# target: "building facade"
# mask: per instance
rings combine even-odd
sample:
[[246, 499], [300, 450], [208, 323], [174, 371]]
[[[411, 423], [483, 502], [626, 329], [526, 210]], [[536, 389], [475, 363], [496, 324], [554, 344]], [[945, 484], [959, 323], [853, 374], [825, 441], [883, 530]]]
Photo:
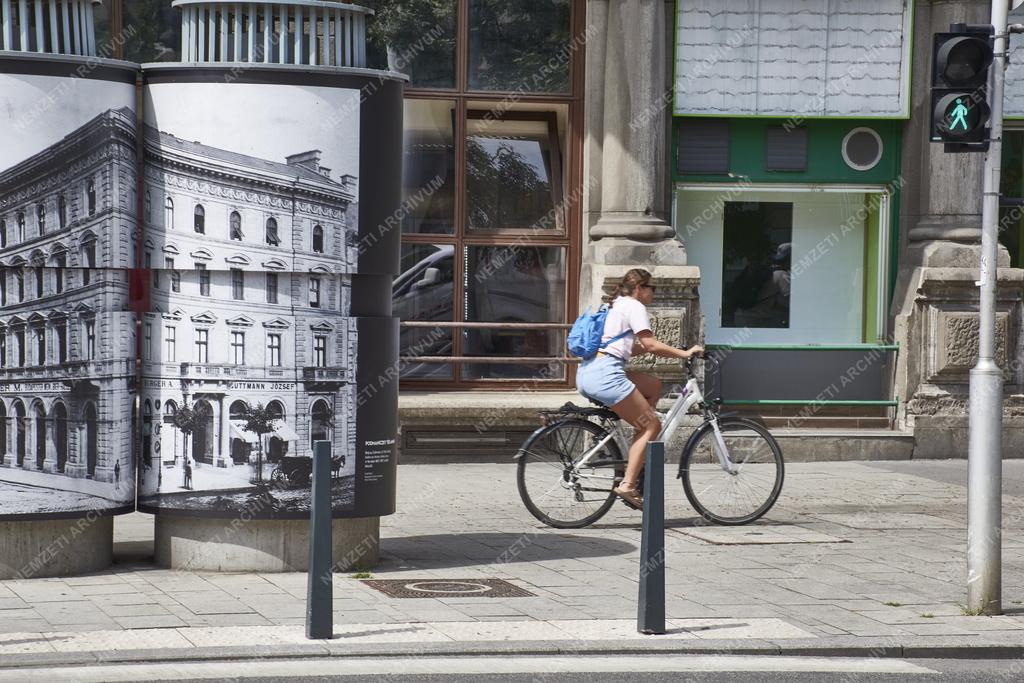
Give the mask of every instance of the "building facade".
[[[143, 267], [151, 270], [150, 299], [153, 309], [142, 317], [141, 458], [149, 474], [144, 492], [172, 490], [182, 485], [185, 464], [208, 465], [234, 474], [197, 483], [196, 487], [221, 488], [267, 477], [273, 465], [288, 455], [311, 456], [313, 440], [332, 439], [337, 463], [346, 474], [354, 471], [355, 401], [354, 367], [357, 333], [351, 309], [351, 273], [356, 265], [354, 177], [335, 177], [319, 164], [318, 151], [299, 153], [278, 161], [242, 155], [147, 128], [145, 178], [143, 186]], [[273, 418], [273, 431], [260, 436], [245, 429], [248, 410], [263, 405]], [[200, 416], [193, 431], [185, 433], [175, 424], [175, 413], [185, 406]], [[254, 477], [255, 466], [265, 471]]]
[[[787, 453], [829, 453], [898, 457], [952, 457], [966, 453], [968, 373], [976, 355], [976, 275], [980, 237], [982, 154], [948, 154], [928, 140], [932, 36], [955, 22], [988, 23], [989, 4], [942, 0], [798, 1], [716, 3], [705, 0], [547, 0], [525, 7], [493, 0], [368, 2], [378, 14], [368, 25], [368, 66], [400, 70], [411, 76], [406, 93], [402, 275], [396, 281], [394, 308], [405, 322], [445, 322], [444, 328], [403, 327], [403, 453], [432, 455], [484, 449], [478, 437], [483, 424], [499, 453], [513, 449], [533, 424], [532, 410], [500, 410], [492, 392], [510, 387], [551, 394], [555, 406], [573, 389], [573, 366], [559, 360], [566, 325], [626, 269], [646, 264], [662, 283], [653, 307], [655, 330], [669, 342], [729, 349], [719, 391], [736, 409], [766, 415], [784, 438]], [[1011, 36], [1004, 139], [998, 332], [1006, 382], [1006, 444], [1022, 443], [1022, 319], [1024, 107], [1018, 84], [1020, 36]], [[637, 358], [635, 363], [672, 379], [672, 364]], [[145, 60], [177, 45], [127, 46]], [[470, 392], [465, 407], [454, 410], [438, 394]], [[835, 439], [835, 430], [859, 430], [859, 441]]]
[[[131, 109], [109, 109], [50, 146], [0, 173], [0, 479], [120, 498], [133, 498], [132, 421], [135, 381], [135, 321], [128, 309], [128, 275], [135, 229], [135, 114]], [[68, 479], [102, 481], [102, 486], [84, 486]], [[48, 479], [21, 473], [46, 473]]]

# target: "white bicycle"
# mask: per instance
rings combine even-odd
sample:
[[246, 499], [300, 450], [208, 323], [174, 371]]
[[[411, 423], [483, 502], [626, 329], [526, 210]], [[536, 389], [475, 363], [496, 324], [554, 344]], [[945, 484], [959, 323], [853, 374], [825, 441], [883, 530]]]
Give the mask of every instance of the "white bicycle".
[[[616, 496], [612, 491], [625, 472], [629, 442], [622, 430], [619, 416], [606, 407], [582, 408], [570, 402], [555, 411], [542, 413], [543, 423], [522, 445], [514, 458], [518, 461], [517, 485], [521, 497], [528, 510], [544, 524], [557, 528], [581, 528], [596, 522], [613, 506]], [[697, 405], [705, 418], [689, 437], [681, 455], [679, 473], [687, 500], [706, 521], [724, 525], [750, 524], [768, 512], [781, 494], [784, 476], [783, 454], [776, 440], [764, 426], [748, 418], [719, 413], [720, 401], [706, 402], [695, 377], [691, 359], [684, 362], [688, 379], [667, 415], [661, 415], [663, 427], [658, 439], [666, 443], [686, 413]], [[642, 491], [643, 474], [638, 483]]]

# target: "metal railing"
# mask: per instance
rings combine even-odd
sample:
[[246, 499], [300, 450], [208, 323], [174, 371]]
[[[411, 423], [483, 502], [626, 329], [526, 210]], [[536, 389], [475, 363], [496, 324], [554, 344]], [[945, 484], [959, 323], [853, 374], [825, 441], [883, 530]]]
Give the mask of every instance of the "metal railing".
[[100, 4], [101, 0], [0, 0], [0, 50], [10, 51], [87, 56], [96, 56], [97, 48], [93, 5]]
[[[545, 365], [551, 363], [562, 363], [571, 364], [580, 362], [581, 358], [565, 355], [557, 356], [426, 356], [417, 355], [414, 360], [425, 363], [484, 363], [507, 364], [528, 364]], [[523, 323], [428, 321], [402, 321], [399, 327], [433, 329], [442, 328], [465, 329], [530, 330], [569, 330], [573, 325], [564, 323]]]
[[181, 27], [182, 61], [197, 63], [238, 62], [323, 66], [366, 67], [365, 17], [374, 13], [371, 9], [347, 3], [306, 0], [244, 1], [213, 2], [209, 0], [175, 0], [171, 5], [182, 10]]

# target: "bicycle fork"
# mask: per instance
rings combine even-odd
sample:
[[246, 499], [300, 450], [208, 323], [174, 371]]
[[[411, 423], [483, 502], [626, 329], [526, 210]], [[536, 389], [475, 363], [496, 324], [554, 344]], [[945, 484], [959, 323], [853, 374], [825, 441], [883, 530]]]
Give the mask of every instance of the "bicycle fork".
[[740, 469], [731, 461], [717, 417], [711, 419], [711, 425], [713, 433], [713, 444], [722, 469], [732, 475], [737, 475]]

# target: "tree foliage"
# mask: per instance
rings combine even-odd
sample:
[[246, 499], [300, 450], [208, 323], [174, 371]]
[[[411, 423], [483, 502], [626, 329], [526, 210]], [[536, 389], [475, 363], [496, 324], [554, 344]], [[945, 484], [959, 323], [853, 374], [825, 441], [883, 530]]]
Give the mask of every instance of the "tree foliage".
[[275, 423], [277, 419], [272, 411], [259, 402], [255, 407], [247, 406], [244, 415], [245, 423], [242, 429], [255, 434], [260, 438], [265, 434], [275, 431]]
[[[562, 53], [569, 41], [570, 25], [570, 0], [470, 0], [470, 84], [473, 89], [536, 92], [567, 92], [569, 88], [569, 55]], [[454, 87], [457, 0], [367, 0], [362, 3], [373, 8], [377, 14], [368, 24], [368, 57], [372, 67], [399, 70], [410, 75], [412, 84], [421, 87]]]
[[501, 141], [492, 155], [478, 140], [470, 138], [467, 142], [467, 194], [470, 225], [482, 228], [528, 228], [541, 218], [551, 205], [550, 185], [509, 141]]

